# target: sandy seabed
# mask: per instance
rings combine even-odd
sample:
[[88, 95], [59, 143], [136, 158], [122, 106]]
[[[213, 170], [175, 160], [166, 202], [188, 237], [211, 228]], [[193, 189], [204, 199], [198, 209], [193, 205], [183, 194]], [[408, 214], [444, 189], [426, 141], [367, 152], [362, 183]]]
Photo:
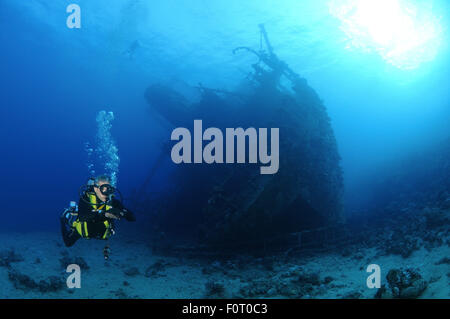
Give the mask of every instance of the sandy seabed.
[[[369, 264], [378, 264], [381, 269], [381, 282], [386, 284], [386, 273], [392, 268], [417, 268], [424, 279], [428, 281], [428, 286], [419, 298], [450, 298], [449, 282], [450, 268], [447, 263], [438, 262], [450, 255], [450, 249], [447, 244], [428, 250], [422, 248], [415, 251], [407, 258], [395, 255], [380, 256], [376, 248], [357, 248], [357, 253], [346, 257], [339, 251], [283, 259], [279, 256], [261, 257], [243, 256], [227, 260], [221, 259], [189, 258], [174, 255], [166, 256], [153, 253], [151, 247], [138, 239], [120, 235], [110, 240], [111, 256], [107, 262], [103, 257], [104, 241], [92, 240], [80, 240], [71, 248], [65, 248], [58, 233], [0, 233], [0, 251], [13, 251], [22, 257], [22, 261], [13, 262], [8, 266], [0, 266], [0, 298], [92, 298], [99, 299], [122, 298], [203, 298], [208, 297], [241, 298], [245, 297], [262, 298], [373, 298], [377, 289], [369, 289], [365, 283], [370, 274], [365, 271]], [[64, 258], [82, 258], [90, 268], [81, 270], [81, 289], [62, 288], [52, 292], [42, 292], [37, 289], [31, 289], [15, 284], [9, 275], [12, 270], [30, 277], [36, 282], [56, 275], [62, 282], [69, 276], [64, 267]], [[310, 293], [303, 293], [299, 295], [291, 278], [300, 271], [315, 274], [320, 279]], [[270, 283], [278, 282], [287, 281], [286, 288], [294, 291], [280, 295], [278, 290], [270, 288]], [[251, 296], [242, 291], [255, 284], [265, 288]], [[209, 283], [219, 283], [219, 289], [214, 290]]]

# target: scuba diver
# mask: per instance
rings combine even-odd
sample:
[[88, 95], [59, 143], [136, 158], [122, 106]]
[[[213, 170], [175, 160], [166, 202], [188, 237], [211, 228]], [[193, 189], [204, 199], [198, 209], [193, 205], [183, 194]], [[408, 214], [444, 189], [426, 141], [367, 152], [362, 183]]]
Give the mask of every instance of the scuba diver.
[[[78, 207], [75, 202], [71, 202], [70, 207], [65, 210], [60, 218], [63, 241], [67, 247], [73, 246], [79, 238], [108, 240], [110, 236], [114, 234], [114, 222], [123, 218], [129, 221], [135, 221], [135, 217], [133, 213], [125, 208], [122, 204], [114, 195], [118, 190], [111, 185], [111, 180], [107, 175], [102, 175], [95, 178], [89, 179], [88, 183], [80, 188], [80, 197]], [[109, 245], [104, 248], [104, 257], [108, 260], [109, 252]]]
[[141, 47], [141, 43], [137, 40], [135, 40], [124, 53], [126, 55], [127, 55], [130, 60], [133, 60], [134, 58], [134, 56], [137, 50]]

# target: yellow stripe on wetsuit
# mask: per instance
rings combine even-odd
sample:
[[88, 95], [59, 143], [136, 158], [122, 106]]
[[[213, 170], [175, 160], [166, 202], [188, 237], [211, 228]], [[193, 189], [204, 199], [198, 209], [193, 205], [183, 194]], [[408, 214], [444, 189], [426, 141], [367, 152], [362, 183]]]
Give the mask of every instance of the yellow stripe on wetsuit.
[[[74, 227], [81, 237], [86, 238], [84, 239], [89, 239], [89, 234], [88, 229], [87, 222], [82, 222], [77, 219], [74, 223], [73, 221], [72, 227]], [[99, 211], [103, 209], [105, 208], [105, 211], [109, 211], [112, 207], [108, 205], [106, 205], [106, 209], [104, 204], [97, 208], [97, 198], [95, 194], [90, 192], [89, 197], [90, 202], [92, 205], [94, 210]], [[103, 233], [102, 239], [108, 239], [111, 235], [111, 227], [112, 227], [111, 223], [107, 220], [105, 220], [104, 223], [106, 229], [104, 235]]]

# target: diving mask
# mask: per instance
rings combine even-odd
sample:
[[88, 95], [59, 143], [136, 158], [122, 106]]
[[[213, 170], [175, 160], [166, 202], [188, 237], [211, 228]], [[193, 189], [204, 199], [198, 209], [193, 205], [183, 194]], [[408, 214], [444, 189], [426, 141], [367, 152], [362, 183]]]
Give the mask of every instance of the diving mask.
[[104, 184], [100, 186], [99, 185], [95, 185], [100, 191], [103, 195], [108, 196], [109, 196], [115, 193], [116, 189], [112, 186], [109, 184]]

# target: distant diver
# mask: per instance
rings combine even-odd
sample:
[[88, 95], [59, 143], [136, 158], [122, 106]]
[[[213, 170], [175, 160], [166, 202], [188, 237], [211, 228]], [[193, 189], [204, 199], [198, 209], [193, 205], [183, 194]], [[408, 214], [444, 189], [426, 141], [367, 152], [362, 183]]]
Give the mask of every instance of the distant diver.
[[[79, 238], [107, 240], [115, 233], [114, 228], [114, 222], [123, 218], [131, 222], [136, 220], [134, 214], [123, 206], [123, 205], [114, 195], [118, 190], [112, 186], [110, 177], [105, 175], [101, 175], [97, 177], [89, 179], [88, 183], [80, 188], [80, 197], [78, 205], [74, 202], [64, 211], [60, 218], [63, 241], [67, 247], [72, 247]], [[109, 246], [106, 252], [106, 246], [104, 253], [106, 260], [109, 256]]]
[[126, 55], [127, 55], [130, 60], [133, 60], [134, 58], [134, 56], [137, 50], [141, 47], [141, 43], [137, 40], [134, 40], [129, 47], [124, 53]]

